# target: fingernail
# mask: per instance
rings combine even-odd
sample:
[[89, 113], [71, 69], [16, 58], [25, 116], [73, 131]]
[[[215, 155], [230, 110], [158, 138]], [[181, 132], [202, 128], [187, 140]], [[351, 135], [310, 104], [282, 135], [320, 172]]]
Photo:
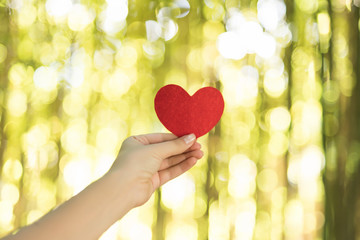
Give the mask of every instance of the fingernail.
[[188, 144], [189, 144], [195, 140], [196, 136], [193, 134], [188, 134], [190, 135], [186, 135], [184, 138], [185, 143]]

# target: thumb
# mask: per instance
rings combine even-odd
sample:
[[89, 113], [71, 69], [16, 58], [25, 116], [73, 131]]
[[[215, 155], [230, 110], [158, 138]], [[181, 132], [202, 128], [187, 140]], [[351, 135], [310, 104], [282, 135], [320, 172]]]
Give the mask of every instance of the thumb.
[[182, 153], [193, 145], [196, 139], [196, 138], [195, 134], [189, 134], [173, 140], [163, 142], [150, 145], [147, 146], [151, 147], [152, 152], [153, 151], [159, 156], [163, 159], [167, 158], [171, 156], [180, 154]]

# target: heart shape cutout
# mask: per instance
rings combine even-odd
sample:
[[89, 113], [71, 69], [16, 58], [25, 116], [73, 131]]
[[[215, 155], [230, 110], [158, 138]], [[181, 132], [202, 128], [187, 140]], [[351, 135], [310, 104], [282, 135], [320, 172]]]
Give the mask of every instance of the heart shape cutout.
[[184, 89], [177, 85], [171, 84], [163, 87], [156, 94], [154, 101], [154, 105], [156, 113], [161, 123], [172, 133], [179, 137], [187, 134], [194, 133], [197, 138], [209, 132], [218, 122], [223, 114], [224, 106], [224, 100], [220, 91], [212, 87], [205, 87], [200, 89], [191, 97]]

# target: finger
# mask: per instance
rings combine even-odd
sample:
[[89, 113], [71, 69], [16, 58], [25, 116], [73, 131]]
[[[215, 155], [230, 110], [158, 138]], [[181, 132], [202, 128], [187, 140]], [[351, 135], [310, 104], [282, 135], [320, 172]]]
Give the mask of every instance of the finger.
[[193, 151], [187, 152], [185, 153], [170, 157], [170, 158], [163, 160], [160, 166], [159, 170], [163, 170], [173, 166], [189, 158], [194, 157], [197, 159], [200, 159], [204, 155], [202, 151], [200, 150], [195, 150]]
[[169, 133], [153, 133], [149, 134], [145, 134], [133, 136], [128, 137], [125, 141], [124, 141], [122, 146], [127, 146], [129, 147], [134, 146], [138, 146], [139, 144], [144, 145], [148, 145], [154, 143], [158, 143], [160, 142], [172, 140], [177, 138], [178, 137], [173, 134]]
[[201, 149], [201, 147], [202, 147], [200, 143], [196, 142], [187, 150], [189, 151], [198, 150], [196, 149]]
[[139, 142], [145, 145], [158, 143], [176, 139], [179, 138], [175, 135], [170, 133], [152, 133], [150, 134], [146, 134], [134, 136], [135, 139]]
[[194, 134], [190, 134], [182, 137], [167, 141], [159, 143], [148, 145], [150, 150], [155, 155], [162, 159], [168, 158], [168, 157], [180, 154], [184, 152], [188, 149], [195, 143], [196, 137]]
[[196, 164], [197, 160], [195, 157], [190, 157], [192, 158], [189, 158], [176, 165], [164, 170], [158, 172], [159, 175], [160, 185], [161, 186], [167, 182], [182, 174], [190, 169]]
[[190, 152], [196, 150], [200, 150], [202, 146], [197, 142], [195, 142], [192, 146], [183, 152], [184, 153]]

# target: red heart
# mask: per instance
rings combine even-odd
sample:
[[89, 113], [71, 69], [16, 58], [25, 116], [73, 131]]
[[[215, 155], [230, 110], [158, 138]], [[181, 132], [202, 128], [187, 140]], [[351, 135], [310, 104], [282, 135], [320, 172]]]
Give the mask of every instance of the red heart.
[[215, 88], [211, 87], [205, 87], [200, 89], [191, 97], [182, 87], [172, 84], [162, 87], [156, 94], [154, 102], [155, 104], [155, 110], [158, 117], [162, 124], [172, 133], [179, 137], [187, 134], [194, 133], [197, 138], [209, 132], [219, 121], [222, 115], [224, 107], [224, 101], [221, 92]]

